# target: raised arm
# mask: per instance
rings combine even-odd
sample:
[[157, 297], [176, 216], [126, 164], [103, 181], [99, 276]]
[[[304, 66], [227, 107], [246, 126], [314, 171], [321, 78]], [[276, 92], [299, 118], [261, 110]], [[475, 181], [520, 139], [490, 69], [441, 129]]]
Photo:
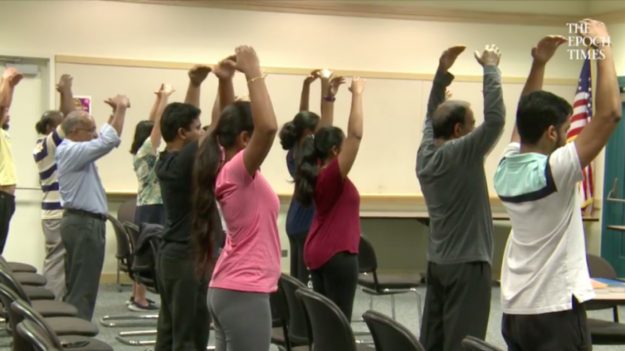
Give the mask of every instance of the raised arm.
[[[538, 42], [536, 46], [532, 48], [531, 53], [533, 60], [528, 77], [522, 91], [521, 96], [525, 96], [534, 91], [542, 90], [545, 68], [546, 65], [560, 45], [566, 42], [566, 38], [558, 35], [551, 35], [543, 38]], [[520, 138], [515, 122], [513, 129], [511, 141], [516, 142], [520, 142]]]
[[249, 91], [254, 129], [248, 145], [244, 151], [244, 163], [250, 175], [254, 175], [266, 157], [271, 148], [278, 129], [276, 118], [268, 91], [266, 86], [264, 77], [261, 71], [258, 58], [253, 48], [248, 46], [240, 46], [235, 50], [236, 54], [236, 68], [245, 74]]
[[359, 148], [363, 133], [363, 116], [362, 97], [365, 81], [357, 77], [353, 77], [350, 89], [352, 96], [351, 110], [348, 122], [347, 135], [342, 145], [341, 150], [338, 156], [338, 162], [341, 175], [345, 178], [351, 169], [356, 158]]
[[9, 67], [5, 69], [2, 77], [2, 81], [0, 83], [0, 126], [5, 124], [9, 109], [11, 105], [15, 86], [20, 82], [23, 77], [23, 75], [17, 71], [14, 67]]
[[597, 64], [597, 72], [595, 101], [596, 105], [595, 114], [574, 141], [577, 151], [581, 166], [585, 167], [596, 157], [608, 141], [610, 136], [617, 126], [621, 118], [621, 105], [612, 49], [609, 42], [604, 43], [600, 43], [601, 40], [609, 40], [609, 33], [604, 23], [597, 21], [588, 19], [584, 21], [588, 29], [585, 36], [595, 41], [598, 45], [592, 49], [599, 50], [603, 53], [604, 58], [596, 60]]
[[309, 111], [309, 106], [310, 86], [320, 75], [321, 70], [317, 69], [310, 72], [310, 73], [304, 80], [301, 93], [299, 111]]
[[130, 103], [128, 98], [123, 95], [117, 95], [111, 98], [110, 98], [105, 101], [108, 105], [112, 107], [114, 111], [112, 117], [110, 118], [108, 123], [117, 131], [118, 136], [121, 136], [125, 119], [126, 110], [130, 107]]
[[451, 83], [455, 77], [448, 71], [453, 65], [458, 56], [465, 50], [466, 46], [455, 46], [449, 48], [442, 53], [439, 59], [439, 64], [436, 72], [434, 78], [428, 101], [427, 111], [423, 131], [423, 136], [421, 140], [421, 144], [428, 143], [434, 140], [432, 122], [432, 116], [437, 107], [447, 99], [447, 88]]
[[175, 90], [171, 85], [167, 84], [161, 84], [159, 90], [155, 92], [156, 97], [155, 102], [152, 108], [150, 119], [154, 122], [153, 127], [150, 136], [152, 147], [152, 151], [155, 155], [161, 143], [161, 134], [160, 123], [163, 112], [168, 103], [169, 96], [175, 92]]
[[195, 106], [199, 108], [200, 100], [201, 85], [211, 70], [210, 66], [202, 65], [195, 65], [190, 69], [188, 73], [189, 79], [189, 83], [186, 94], [185, 102]]
[[236, 61], [236, 56], [229, 56], [221, 61], [212, 68], [213, 72], [219, 80], [218, 87], [218, 95], [214, 103], [211, 118], [211, 122], [209, 126], [207, 134], [211, 132], [217, 125], [222, 110], [227, 106], [233, 103], [235, 99], [235, 96], [233, 84], [233, 79], [235, 72]]
[[492, 149], [501, 135], [505, 122], [505, 106], [503, 100], [501, 77], [498, 67], [500, 60], [501, 54], [498, 48], [494, 45], [487, 45], [481, 53], [475, 51], [475, 57], [477, 61], [483, 68], [484, 121], [479, 126], [469, 133], [455, 141], [451, 146], [458, 148], [461, 159], [466, 162], [475, 162], [483, 159]]
[[64, 117], [76, 109], [73, 98], [72, 86], [73, 82], [73, 77], [68, 74], [62, 74], [56, 86], [56, 90], [60, 93], [60, 110], [63, 114]]
[[321, 81], [321, 117], [316, 129], [317, 130], [323, 127], [332, 126], [333, 124], [334, 106], [334, 102], [336, 98], [336, 95], [340, 86], [345, 83], [345, 78], [341, 76], [334, 76], [332, 72], [326, 69], [320, 71]]

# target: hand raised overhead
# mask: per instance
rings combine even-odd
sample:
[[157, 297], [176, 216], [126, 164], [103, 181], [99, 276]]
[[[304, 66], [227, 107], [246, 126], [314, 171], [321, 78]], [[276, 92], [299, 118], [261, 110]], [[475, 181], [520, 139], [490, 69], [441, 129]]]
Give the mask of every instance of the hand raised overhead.
[[218, 64], [213, 66], [212, 69], [213, 73], [220, 79], [230, 79], [234, 76], [236, 69], [236, 55], [231, 55], [221, 60]]
[[211, 67], [204, 65], [195, 65], [189, 70], [188, 75], [190, 80], [193, 85], [200, 85], [206, 78], [211, 71]]
[[364, 90], [365, 82], [365, 80], [359, 77], [353, 77], [352, 80], [350, 88], [349, 86], [349, 91], [353, 94], [362, 94]]
[[130, 107], [130, 103], [128, 98], [124, 95], [117, 94], [116, 96], [109, 98], [105, 101], [105, 103], [112, 107], [115, 112], [118, 108], [128, 108]]
[[310, 84], [320, 77], [321, 73], [321, 71], [320, 69], [316, 69], [312, 71], [311, 72], [305, 79], [304, 82], [306, 84]]
[[609, 33], [606, 26], [603, 22], [587, 18], [579, 22], [585, 25], [586, 33], [582, 33], [584, 37], [589, 39], [588, 42], [592, 43], [593, 46], [599, 46], [603, 45], [610, 44], [610, 40]]
[[259, 60], [255, 51], [251, 46], [247, 46], [243, 45], [238, 47], [235, 49], [236, 61], [236, 69], [245, 74], [249, 77], [255, 78], [261, 75]]
[[566, 38], [562, 36], [558, 35], [550, 35], [541, 39], [536, 46], [532, 48], [531, 53], [534, 60], [541, 63], [545, 63], [551, 59], [558, 47], [562, 44], [566, 42]]
[[71, 91], [72, 86], [73, 78], [71, 75], [67, 74], [62, 74], [56, 86], [56, 90], [60, 93], [68, 91]]
[[14, 67], [9, 67], [4, 70], [2, 77], [4, 82], [7, 82], [11, 87], [15, 87], [21, 80], [24, 76]]
[[501, 53], [498, 47], [495, 44], [485, 45], [485, 48], [481, 54], [476, 50], [474, 54], [477, 61], [483, 66], [498, 66], [501, 57]]
[[175, 91], [175, 90], [172, 85], [168, 84], [162, 83], [158, 90], [154, 92], [157, 96], [162, 97], [168, 97], [172, 95]]
[[346, 79], [342, 76], [334, 76], [330, 79], [329, 86], [329, 92], [332, 96], [336, 95], [340, 86], [346, 82]]
[[441, 56], [439, 60], [439, 69], [444, 71], [448, 71], [454, 63], [457, 58], [466, 48], [465, 46], [453, 46], [444, 51]]

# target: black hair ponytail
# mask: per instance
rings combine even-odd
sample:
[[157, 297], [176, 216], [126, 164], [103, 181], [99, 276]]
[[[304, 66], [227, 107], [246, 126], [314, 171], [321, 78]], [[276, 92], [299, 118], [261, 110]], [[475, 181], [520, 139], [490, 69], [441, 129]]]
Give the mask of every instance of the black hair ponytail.
[[317, 114], [307, 111], [300, 111], [293, 119], [293, 120], [284, 124], [279, 133], [280, 142], [284, 150], [289, 150], [293, 148], [300, 139], [304, 136], [306, 131], [310, 131], [311, 133], [315, 130], [320, 118]]
[[196, 272], [199, 277], [206, 277], [210, 272], [213, 266], [212, 254], [214, 249], [215, 239], [221, 235], [217, 232], [222, 230], [217, 209], [215, 195], [215, 184], [221, 161], [221, 151], [215, 133], [211, 133], [200, 144], [197, 152], [193, 169], [192, 217], [192, 225], [191, 232], [194, 251]]

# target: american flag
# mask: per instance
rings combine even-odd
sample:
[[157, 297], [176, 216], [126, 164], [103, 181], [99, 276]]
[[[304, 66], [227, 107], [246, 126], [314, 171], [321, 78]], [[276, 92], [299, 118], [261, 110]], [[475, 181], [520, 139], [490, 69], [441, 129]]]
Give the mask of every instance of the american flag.
[[[591, 77], [590, 60], [586, 59], [583, 64], [573, 105], [573, 114], [571, 118], [571, 125], [567, 135], [567, 141], [571, 143], [588, 123], [592, 115], [592, 110]], [[592, 163], [583, 169], [583, 180], [580, 186], [580, 191], [582, 198], [582, 209], [592, 209], [594, 189]]]

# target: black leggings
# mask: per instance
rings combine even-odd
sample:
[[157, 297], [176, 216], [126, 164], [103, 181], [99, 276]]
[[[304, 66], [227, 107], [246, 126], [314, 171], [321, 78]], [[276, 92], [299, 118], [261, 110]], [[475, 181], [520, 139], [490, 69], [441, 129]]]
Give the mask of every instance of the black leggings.
[[319, 268], [311, 271], [313, 286], [314, 291], [319, 292], [334, 302], [343, 312], [349, 321], [351, 321], [352, 311], [358, 277], [358, 255], [345, 252], [341, 252], [332, 257], [328, 262]]

